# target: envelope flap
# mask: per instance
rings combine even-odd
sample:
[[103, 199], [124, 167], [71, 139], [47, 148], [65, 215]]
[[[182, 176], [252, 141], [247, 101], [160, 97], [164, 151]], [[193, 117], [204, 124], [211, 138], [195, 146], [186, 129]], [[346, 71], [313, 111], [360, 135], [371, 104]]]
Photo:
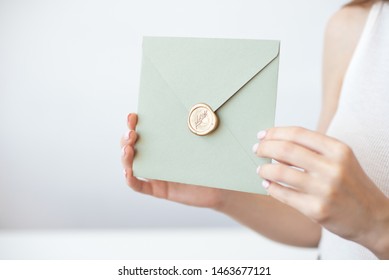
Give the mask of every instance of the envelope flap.
[[143, 41], [143, 53], [152, 63], [156, 69], [188, 111], [196, 103], [206, 103], [215, 111], [219, 108], [241, 88], [279, 55], [279, 41], [261, 40], [182, 38], [152, 37], [145, 37]]

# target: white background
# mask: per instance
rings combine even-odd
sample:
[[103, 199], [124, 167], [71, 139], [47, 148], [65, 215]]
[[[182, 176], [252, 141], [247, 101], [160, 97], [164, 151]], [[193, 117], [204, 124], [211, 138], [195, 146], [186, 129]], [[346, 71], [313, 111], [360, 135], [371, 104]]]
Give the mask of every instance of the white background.
[[19, 0], [1, 0], [0, 5], [0, 229], [104, 228], [190, 226], [227, 226], [236, 225], [230, 219], [210, 210], [192, 208], [136, 194], [127, 187], [124, 181], [120, 160], [119, 140], [126, 127], [126, 114], [136, 111], [141, 52], [141, 40], [144, 35], [275, 39], [282, 40], [279, 88], [276, 125], [297, 125], [314, 128], [318, 117], [320, 106], [320, 75], [323, 32], [328, 17], [346, 1], [338, 0], [271, 0], [198, 0], [194, 1], [166, 0], [140, 0], [136, 1], [102, 0], [35, 1]]

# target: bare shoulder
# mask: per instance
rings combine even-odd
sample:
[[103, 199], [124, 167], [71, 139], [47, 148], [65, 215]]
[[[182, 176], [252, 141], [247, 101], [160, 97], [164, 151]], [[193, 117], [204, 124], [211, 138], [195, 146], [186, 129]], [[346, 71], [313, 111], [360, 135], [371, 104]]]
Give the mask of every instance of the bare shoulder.
[[337, 109], [339, 99], [344, 77], [362, 32], [371, 7], [371, 5], [346, 6], [337, 11], [329, 20], [326, 27], [324, 42], [323, 65], [323, 91], [322, 108], [318, 126], [318, 130], [322, 132], [326, 131]]
[[333, 60], [338, 66], [343, 75], [347, 68], [361, 35], [369, 13], [372, 4], [368, 5], [364, 5], [346, 6], [337, 11], [330, 19], [327, 25], [325, 36], [325, 51], [329, 54], [326, 59], [329, 60]]
[[[340, 47], [348, 47], [349, 51], [353, 51], [358, 41], [361, 34], [370, 10], [371, 4], [364, 5], [346, 6], [337, 11], [330, 19], [328, 22], [326, 30], [326, 40], [337, 45]], [[338, 44], [342, 43], [342, 45]]]

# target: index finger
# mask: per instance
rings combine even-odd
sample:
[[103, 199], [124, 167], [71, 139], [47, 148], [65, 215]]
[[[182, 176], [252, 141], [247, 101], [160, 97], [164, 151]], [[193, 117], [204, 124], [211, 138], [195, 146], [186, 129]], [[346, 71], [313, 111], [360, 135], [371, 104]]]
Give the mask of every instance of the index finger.
[[340, 142], [334, 138], [328, 136], [324, 134], [314, 131], [309, 130], [301, 127], [276, 127], [267, 130], [264, 136], [262, 135], [262, 139], [271, 140], [281, 140], [293, 142], [297, 144], [305, 147], [311, 150], [320, 154], [327, 155], [331, 155], [336, 149]]

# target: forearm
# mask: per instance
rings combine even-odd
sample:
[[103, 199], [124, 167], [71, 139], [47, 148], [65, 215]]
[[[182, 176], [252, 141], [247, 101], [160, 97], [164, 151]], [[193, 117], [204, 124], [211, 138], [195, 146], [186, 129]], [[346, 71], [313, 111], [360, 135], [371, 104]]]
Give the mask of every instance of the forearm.
[[321, 226], [292, 208], [275, 200], [269, 196], [257, 195], [246, 193], [231, 192], [223, 201], [216, 210], [220, 211], [241, 223], [251, 228], [257, 232], [273, 240], [290, 245], [308, 247], [317, 247], [321, 234]]
[[379, 238], [381, 242], [377, 242], [375, 248], [372, 250], [379, 259], [385, 260], [389, 260], [389, 225], [387, 225], [386, 229]]
[[381, 206], [377, 207], [381, 210], [373, 216], [372, 221], [372, 225], [368, 233], [363, 236], [362, 240], [355, 240], [365, 246], [369, 249], [380, 259], [389, 260], [389, 198], [385, 197], [385, 198], [381, 200], [377, 200], [377, 204]]

